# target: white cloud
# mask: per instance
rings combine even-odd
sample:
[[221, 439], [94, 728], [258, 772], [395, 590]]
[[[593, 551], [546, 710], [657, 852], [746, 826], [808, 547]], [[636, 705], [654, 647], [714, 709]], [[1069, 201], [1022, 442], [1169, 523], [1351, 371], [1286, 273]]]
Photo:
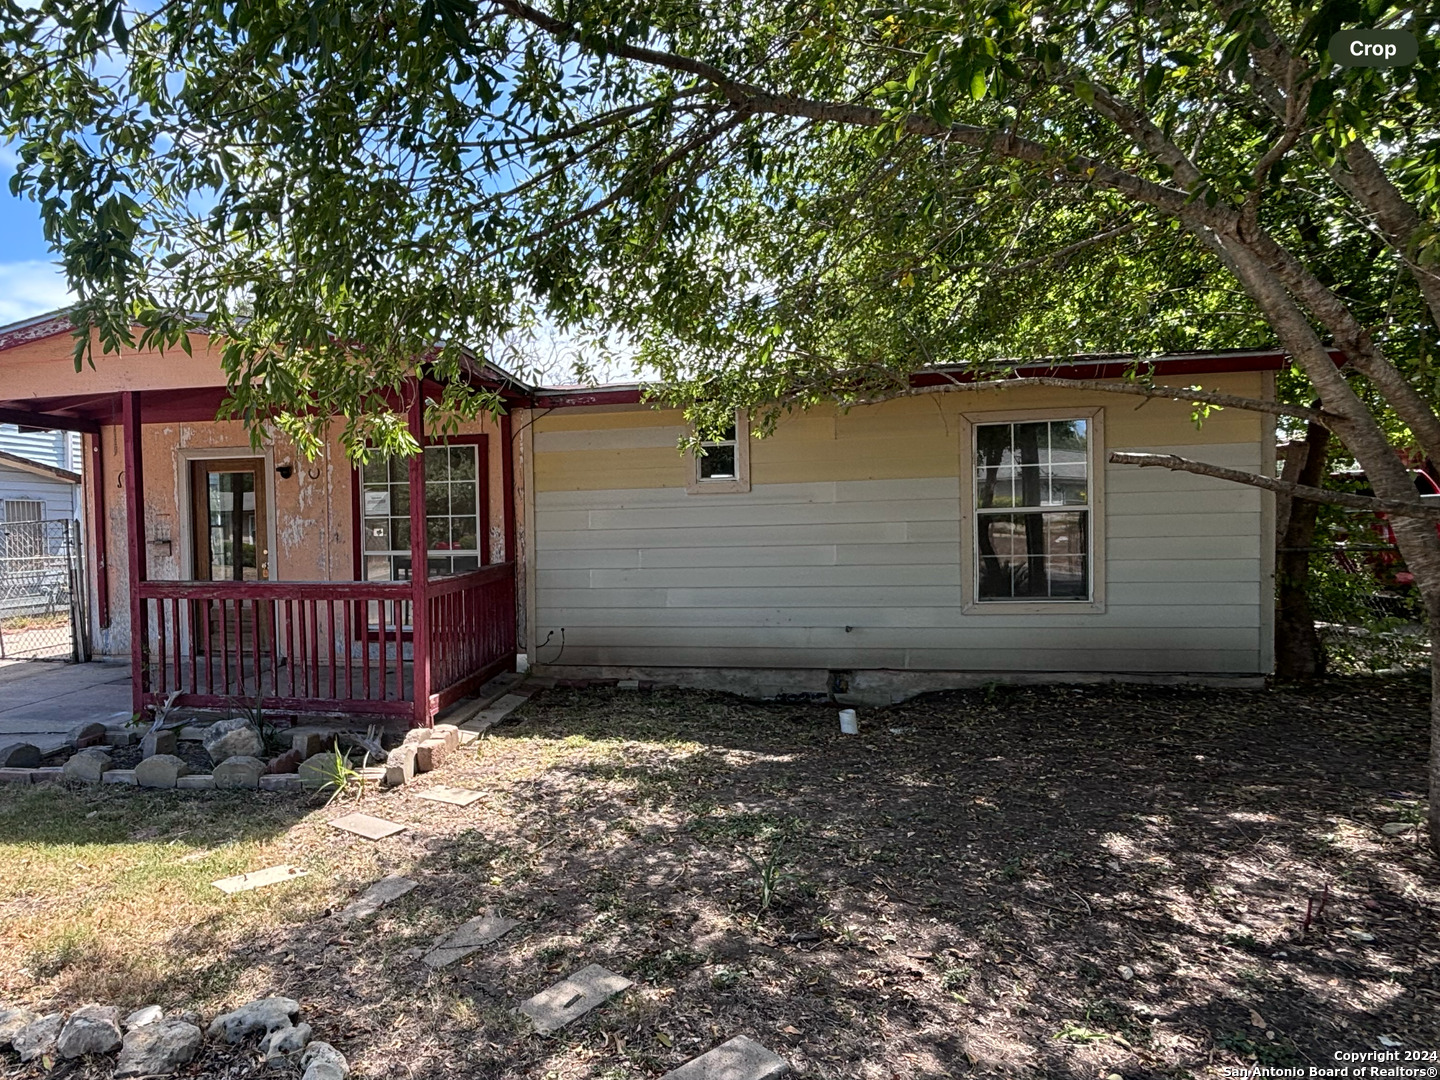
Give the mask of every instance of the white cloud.
[[63, 274], [57, 265], [42, 260], [0, 263], [0, 326], [70, 305], [75, 300], [67, 287]]

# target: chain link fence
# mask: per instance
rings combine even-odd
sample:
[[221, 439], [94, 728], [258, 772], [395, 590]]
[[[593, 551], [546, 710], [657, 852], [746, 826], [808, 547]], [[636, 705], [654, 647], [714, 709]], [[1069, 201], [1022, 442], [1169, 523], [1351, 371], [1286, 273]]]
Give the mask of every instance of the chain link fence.
[[85, 585], [78, 522], [68, 520], [8, 522], [0, 525], [0, 659], [53, 659], [82, 661], [90, 654], [85, 637]]

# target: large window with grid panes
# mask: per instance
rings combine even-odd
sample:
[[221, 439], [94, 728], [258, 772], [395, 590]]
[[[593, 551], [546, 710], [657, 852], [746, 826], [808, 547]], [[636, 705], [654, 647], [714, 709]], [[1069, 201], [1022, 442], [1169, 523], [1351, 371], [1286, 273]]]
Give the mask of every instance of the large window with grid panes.
[[[477, 570], [481, 564], [481, 448], [476, 444], [427, 446], [424, 451], [424, 492], [427, 526], [428, 573], [431, 578]], [[402, 458], [374, 458], [361, 467], [361, 508], [364, 579], [372, 581], [409, 580], [412, 576], [410, 517], [409, 461]]]
[[1091, 420], [1082, 418], [974, 424], [974, 512], [975, 599], [983, 604], [1028, 601], [1086, 602], [1092, 600], [1092, 531]]

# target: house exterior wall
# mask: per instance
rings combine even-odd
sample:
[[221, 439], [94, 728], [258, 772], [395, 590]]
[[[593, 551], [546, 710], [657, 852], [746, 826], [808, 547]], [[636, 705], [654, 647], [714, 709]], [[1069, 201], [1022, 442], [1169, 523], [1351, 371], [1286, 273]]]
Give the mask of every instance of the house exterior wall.
[[36, 462], [78, 473], [81, 468], [79, 436], [73, 432], [51, 431], [21, 431], [15, 424], [0, 424], [0, 451], [23, 457]]
[[[1001, 673], [1005, 672], [1256, 674], [1269, 669], [1273, 508], [1266, 492], [1197, 476], [1103, 464], [1110, 450], [1172, 452], [1236, 468], [1261, 470], [1273, 441], [1269, 418], [1232, 409], [1213, 413], [1197, 431], [1188, 405], [1065, 388], [1026, 388], [938, 393], [841, 411], [821, 409], [782, 420], [774, 436], [751, 444], [751, 491], [733, 494], [687, 495], [688, 463], [675, 449], [685, 429], [680, 413], [633, 406], [559, 410], [533, 418], [534, 521], [530, 554], [531, 664], [601, 670], [691, 668]], [[1060, 603], [1022, 610], [995, 603], [972, 609], [961, 535], [972, 495], [961, 475], [963, 416], [1102, 410], [1104, 441], [1094, 456], [1103, 473], [1103, 503], [1095, 508], [1094, 547], [1103, 553], [1103, 602], [1083, 611]], [[1244, 372], [1199, 379], [1208, 387], [1251, 397], [1270, 392], [1270, 376]]]
[[[197, 457], [266, 457], [267, 499], [274, 542], [270, 566], [270, 580], [309, 581], [354, 581], [355, 521], [353, 511], [354, 471], [338, 439], [338, 429], [326, 440], [321, 456], [307, 462], [283, 437], [266, 442], [260, 451], [252, 450], [247, 430], [238, 420], [144, 425], [142, 429], [144, 502], [147, 572], [151, 580], [185, 580], [193, 571], [188, 506], [189, 462]], [[96, 654], [107, 657], [128, 656], [130, 645], [128, 596], [127, 513], [123, 479], [123, 434], [118, 424], [101, 427], [107, 577], [111, 599], [109, 627], [99, 626], [98, 613], [91, 611]], [[487, 416], [465, 426], [460, 434], [488, 436], [492, 561], [499, 558], [502, 504], [498, 435]], [[289, 479], [278, 476], [274, 467], [288, 463], [294, 467]], [[85, 478], [87, 506], [95, 479], [88, 470]], [[96, 539], [93, 527], [88, 537], [93, 551]]]
[[48, 478], [24, 471], [0, 465], [0, 523], [5, 520], [4, 503], [9, 500], [36, 501], [42, 503], [42, 520], [73, 520], [79, 517], [77, 485], [57, 479]]

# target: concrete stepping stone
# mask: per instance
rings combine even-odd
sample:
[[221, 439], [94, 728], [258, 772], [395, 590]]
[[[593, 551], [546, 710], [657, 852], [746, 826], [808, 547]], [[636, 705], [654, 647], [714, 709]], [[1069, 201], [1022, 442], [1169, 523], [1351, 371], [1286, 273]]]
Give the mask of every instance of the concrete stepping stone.
[[404, 896], [418, 886], [418, 882], [399, 875], [389, 875], [374, 883], [351, 904], [337, 914], [337, 919], [342, 922], [349, 922], [370, 916], [388, 904]]
[[790, 1066], [775, 1054], [742, 1034], [733, 1038], [708, 1052], [665, 1074], [660, 1080], [775, 1080], [790, 1073]]
[[214, 886], [227, 893], [236, 893], [266, 886], [308, 874], [307, 870], [284, 864], [211, 882]]
[[592, 964], [576, 972], [521, 1004], [516, 1011], [531, 1018], [538, 1033], [547, 1034], [558, 1030], [632, 986], [632, 981], [598, 965]]
[[488, 913], [469, 920], [448, 934], [438, 939], [423, 959], [426, 965], [437, 970], [457, 961], [497, 940], [519, 924], [496, 913]]
[[478, 735], [502, 720], [517, 708], [526, 703], [533, 694], [533, 690], [528, 687], [519, 692], [507, 693], [488, 707], [481, 710], [458, 727]]
[[483, 793], [474, 789], [444, 785], [437, 785], [416, 792], [418, 798], [444, 803], [461, 807], [465, 807], [484, 797]]
[[355, 812], [330, 821], [330, 826], [359, 836], [368, 840], [377, 841], [405, 830], [407, 826], [366, 814]]

